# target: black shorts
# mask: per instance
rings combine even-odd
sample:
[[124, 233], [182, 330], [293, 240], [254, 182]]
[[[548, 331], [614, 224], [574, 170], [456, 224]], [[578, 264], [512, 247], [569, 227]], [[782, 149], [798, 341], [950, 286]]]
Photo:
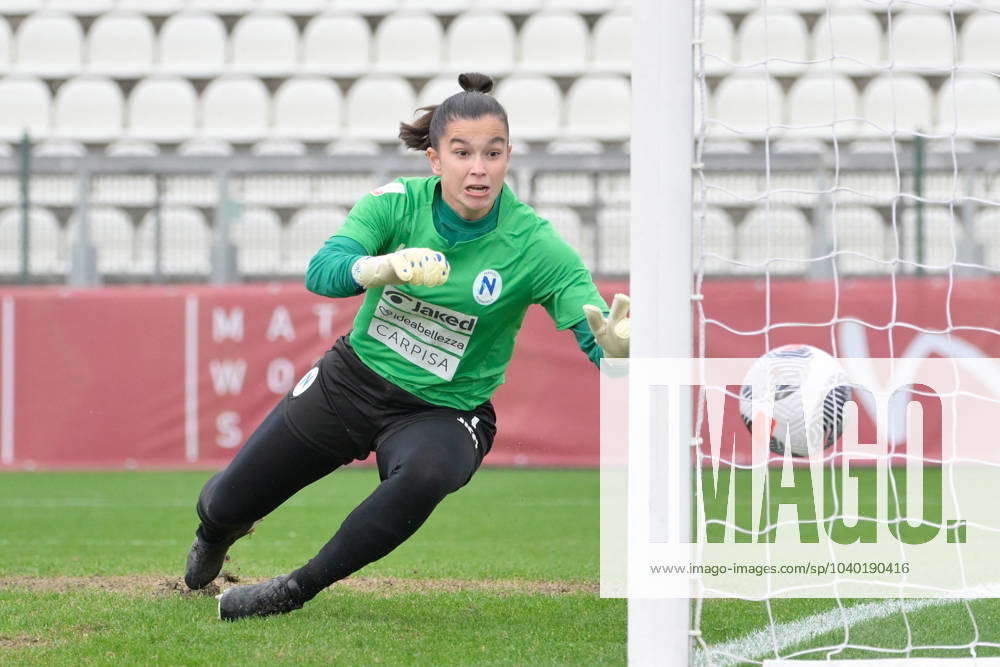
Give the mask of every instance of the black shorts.
[[476, 445], [480, 460], [490, 451], [496, 432], [496, 418], [492, 404], [489, 400], [469, 411], [431, 404], [387, 381], [364, 364], [358, 357], [345, 336], [340, 338], [307, 375], [283, 398], [285, 422], [295, 435], [313, 446], [338, 456], [364, 460], [387, 437], [400, 428], [427, 419], [455, 419], [463, 424]]

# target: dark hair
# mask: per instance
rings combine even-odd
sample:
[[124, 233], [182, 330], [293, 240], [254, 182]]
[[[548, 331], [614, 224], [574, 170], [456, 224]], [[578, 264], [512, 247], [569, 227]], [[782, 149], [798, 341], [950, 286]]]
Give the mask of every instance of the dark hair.
[[438, 141], [450, 121], [457, 119], [477, 119], [485, 116], [494, 115], [503, 120], [509, 136], [509, 125], [506, 112], [500, 103], [488, 94], [493, 90], [494, 84], [493, 79], [487, 75], [478, 73], [464, 73], [459, 75], [458, 82], [464, 91], [450, 96], [440, 104], [421, 107], [418, 111], [426, 112], [412, 123], [400, 123], [399, 137], [408, 148], [423, 151], [430, 147], [438, 148]]

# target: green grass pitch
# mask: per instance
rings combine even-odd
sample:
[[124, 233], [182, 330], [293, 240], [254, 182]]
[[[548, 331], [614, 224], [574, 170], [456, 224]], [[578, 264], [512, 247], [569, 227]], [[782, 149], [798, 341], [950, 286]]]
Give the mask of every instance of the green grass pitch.
[[[215, 619], [216, 600], [205, 596], [186, 596], [169, 586], [178, 583], [196, 522], [192, 503], [209, 472], [7, 473], [0, 480], [0, 664], [225, 664], [258, 663], [455, 665], [478, 664], [624, 664], [626, 659], [626, 602], [599, 598], [598, 471], [485, 469], [463, 490], [447, 498], [417, 535], [391, 555], [323, 593], [303, 609], [283, 617], [223, 623]], [[822, 618], [839, 613], [834, 600], [783, 600], [766, 604], [729, 600], [705, 600], [698, 625], [704, 641], [735, 656], [716, 655], [717, 664], [758, 664], [775, 651], [805, 658], [900, 657], [908, 646], [931, 645], [943, 647], [911, 655], [970, 655], [973, 644], [979, 656], [1000, 654], [987, 644], [1000, 641], [1000, 606], [989, 600], [943, 605], [878, 615], [867, 610], [881, 601], [847, 600], [843, 606], [860, 611], [845, 630], [841, 622], [823, 632]], [[374, 469], [340, 470], [305, 490], [263, 521], [254, 535], [235, 544], [226, 568], [244, 581], [265, 578], [295, 568], [323, 544], [342, 519], [378, 482]], [[893, 652], [855, 648], [864, 644]]]

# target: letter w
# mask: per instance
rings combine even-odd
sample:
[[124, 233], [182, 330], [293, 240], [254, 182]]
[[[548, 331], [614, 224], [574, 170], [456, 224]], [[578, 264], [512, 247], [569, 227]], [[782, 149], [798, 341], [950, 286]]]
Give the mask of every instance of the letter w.
[[227, 360], [211, 360], [209, 366], [215, 393], [220, 396], [230, 394], [237, 395], [241, 393], [247, 365], [245, 359], [239, 359], [235, 361]]

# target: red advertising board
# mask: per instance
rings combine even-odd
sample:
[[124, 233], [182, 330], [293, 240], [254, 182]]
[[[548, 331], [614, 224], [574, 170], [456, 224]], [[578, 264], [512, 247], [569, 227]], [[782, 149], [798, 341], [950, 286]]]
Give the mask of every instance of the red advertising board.
[[[331, 300], [309, 293], [297, 283], [235, 286], [121, 287], [86, 290], [50, 288], [0, 290], [0, 469], [71, 467], [218, 467], [226, 462], [265, 415], [336, 338], [349, 330], [360, 299]], [[754, 357], [782, 343], [808, 343], [844, 357], [1000, 356], [1000, 308], [1000, 280], [949, 281], [935, 278], [922, 280], [760, 281], [713, 281], [704, 285], [705, 351], [712, 357]], [[599, 373], [578, 349], [571, 332], [558, 332], [542, 308], [530, 308], [504, 385], [494, 395], [500, 431], [488, 465], [592, 466], [599, 462]], [[728, 409], [722, 429], [737, 436], [741, 453], [750, 440], [738, 416]], [[605, 297], [628, 288], [624, 282], [601, 283]]]

